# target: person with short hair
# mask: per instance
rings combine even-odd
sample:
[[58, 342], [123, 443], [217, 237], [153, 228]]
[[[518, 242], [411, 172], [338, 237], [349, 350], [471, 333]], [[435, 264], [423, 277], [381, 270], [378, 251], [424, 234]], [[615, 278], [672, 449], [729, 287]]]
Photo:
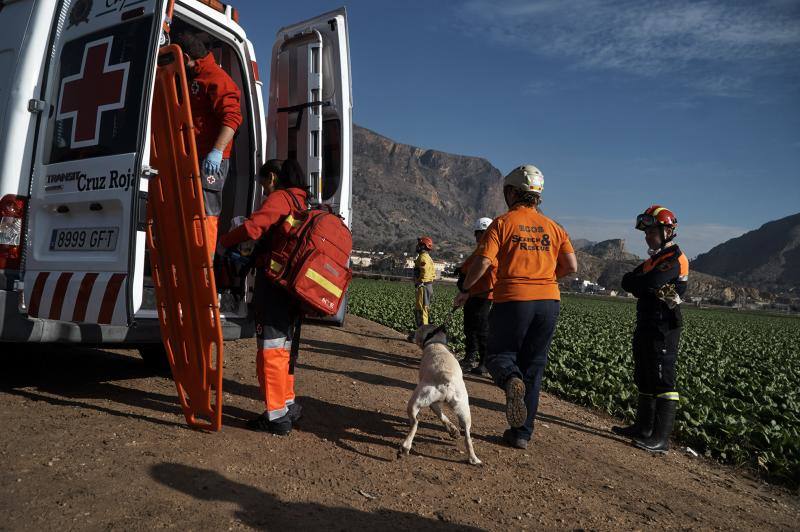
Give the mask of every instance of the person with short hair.
[[577, 260], [567, 232], [558, 224], [540, 212], [544, 180], [541, 170], [531, 165], [522, 165], [505, 176], [503, 192], [509, 211], [492, 222], [481, 241], [476, 252], [479, 257], [471, 266], [453, 304], [460, 307], [469, 299], [469, 291], [483, 276], [492, 264], [496, 263], [496, 281], [493, 292], [494, 302], [489, 318], [490, 329], [486, 365], [495, 382], [506, 393], [506, 416], [510, 426], [502, 437], [511, 446], [525, 450], [533, 434], [534, 420], [538, 407], [541, 383], [560, 308], [560, 293], [557, 280], [577, 271]]
[[218, 219], [222, 209], [222, 193], [229, 169], [229, 162], [234, 134], [243, 121], [240, 105], [240, 90], [232, 79], [216, 62], [214, 56], [199, 37], [192, 33], [184, 32], [174, 36], [173, 43], [181, 47], [188, 76], [190, 101], [197, 153], [200, 158], [199, 164], [205, 209], [207, 237], [211, 249], [215, 249], [218, 229]]

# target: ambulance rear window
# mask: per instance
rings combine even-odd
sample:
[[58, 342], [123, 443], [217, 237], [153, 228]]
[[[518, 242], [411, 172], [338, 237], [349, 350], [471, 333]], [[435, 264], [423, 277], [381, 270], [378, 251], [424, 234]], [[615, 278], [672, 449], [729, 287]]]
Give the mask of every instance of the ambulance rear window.
[[322, 150], [323, 149], [323, 181], [322, 200], [330, 200], [340, 188], [342, 175], [341, 124], [340, 120], [336, 119], [323, 120]]
[[59, 59], [59, 80], [55, 85], [52, 100], [56, 102], [50, 118], [50, 150], [45, 159], [50, 163], [135, 152], [140, 131], [146, 69], [148, 64], [152, 18], [148, 16], [96, 32], [65, 43]]

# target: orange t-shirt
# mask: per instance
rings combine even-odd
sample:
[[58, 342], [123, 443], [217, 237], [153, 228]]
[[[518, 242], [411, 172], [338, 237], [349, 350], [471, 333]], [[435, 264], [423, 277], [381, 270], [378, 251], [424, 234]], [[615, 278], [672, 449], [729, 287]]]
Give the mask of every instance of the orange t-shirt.
[[491, 224], [478, 247], [476, 254], [487, 258], [497, 264], [496, 271], [497, 279], [494, 288], [494, 302], [541, 300], [560, 300], [560, 294], [555, 273], [559, 254], [575, 252], [565, 230], [557, 223], [530, 207], [516, 206], [498, 218]]
[[[493, 299], [493, 289], [496, 278], [495, 266], [493, 263], [484, 274], [469, 290], [469, 295], [489, 299]], [[473, 251], [473, 254], [469, 256], [459, 269], [465, 275], [478, 257], [477, 253]]]

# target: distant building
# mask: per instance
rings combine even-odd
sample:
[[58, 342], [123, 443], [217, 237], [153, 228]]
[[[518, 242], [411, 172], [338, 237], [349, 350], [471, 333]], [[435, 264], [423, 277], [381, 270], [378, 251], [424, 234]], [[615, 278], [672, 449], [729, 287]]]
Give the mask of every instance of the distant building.
[[581, 293], [601, 293], [605, 291], [605, 288], [593, 282], [588, 280], [577, 278], [570, 279], [568, 284], [568, 288], [573, 291]]
[[350, 260], [351, 265], [363, 268], [369, 268], [372, 264], [372, 258], [368, 256], [351, 255]]
[[434, 267], [437, 279], [441, 278], [443, 273], [448, 267], [450, 264], [447, 262], [434, 260]]

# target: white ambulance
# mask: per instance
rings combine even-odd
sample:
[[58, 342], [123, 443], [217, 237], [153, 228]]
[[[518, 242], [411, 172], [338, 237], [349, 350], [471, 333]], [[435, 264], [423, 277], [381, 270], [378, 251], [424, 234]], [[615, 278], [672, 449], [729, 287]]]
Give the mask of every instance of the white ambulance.
[[[203, 34], [217, 61], [240, 87], [243, 122], [235, 136], [219, 225], [222, 234], [235, 216], [247, 216], [262, 200], [255, 176], [260, 165], [269, 158], [297, 158], [306, 172], [313, 202], [329, 204], [351, 225], [352, 101], [346, 12], [340, 9], [279, 30], [272, 52], [266, 118], [255, 52], [239, 23], [236, 8], [211, 0], [0, 0], [0, 342], [57, 342], [137, 346], [145, 353], [157, 351], [160, 340], [144, 228], [149, 177], [159, 169], [149, 167], [150, 113], [158, 48], [180, 31]], [[247, 308], [251, 279], [244, 279], [243, 297], [222, 294], [223, 335], [227, 340], [253, 335]]]

